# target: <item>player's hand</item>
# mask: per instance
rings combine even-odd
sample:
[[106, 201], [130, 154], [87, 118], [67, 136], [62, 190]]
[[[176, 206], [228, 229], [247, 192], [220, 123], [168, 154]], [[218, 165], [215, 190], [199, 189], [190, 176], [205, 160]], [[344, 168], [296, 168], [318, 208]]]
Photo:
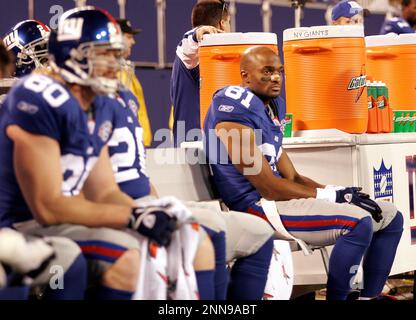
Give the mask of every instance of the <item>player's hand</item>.
[[33, 277], [42, 272], [49, 262], [54, 256], [54, 249], [43, 239], [26, 240], [22, 234], [12, 229], [5, 228], [0, 230], [0, 262], [9, 267], [15, 272], [21, 274], [28, 274]]
[[177, 221], [176, 217], [173, 217], [166, 212], [163, 207], [153, 206], [147, 206], [145, 207], [141, 207], [133, 208], [129, 223], [129, 227], [152, 240], [161, 246], [168, 246], [171, 240], [172, 234], [177, 228]]
[[376, 222], [380, 222], [382, 218], [381, 209], [375, 201], [371, 199], [368, 194], [361, 192], [362, 188], [354, 187], [351, 187], [336, 191], [336, 203], [350, 203], [355, 205], [367, 211], [371, 214], [373, 218]]
[[225, 32], [212, 26], [201, 26], [196, 30], [195, 35], [197, 42], [200, 42], [202, 39], [204, 34], [210, 34], [221, 33]]

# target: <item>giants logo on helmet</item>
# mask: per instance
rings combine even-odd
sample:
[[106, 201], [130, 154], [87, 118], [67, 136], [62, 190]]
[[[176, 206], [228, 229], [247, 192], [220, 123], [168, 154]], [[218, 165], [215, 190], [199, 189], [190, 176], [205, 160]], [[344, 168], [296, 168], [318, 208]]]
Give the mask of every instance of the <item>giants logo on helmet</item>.
[[9, 50], [14, 47], [18, 44], [19, 44], [18, 30], [15, 30], [9, 34], [5, 37], [3, 41], [6, 47], [8, 51]]
[[81, 38], [84, 19], [82, 18], [68, 18], [70, 19], [66, 19], [62, 20], [61, 24], [58, 28], [58, 33], [57, 40], [59, 41], [63, 41], [78, 40]]

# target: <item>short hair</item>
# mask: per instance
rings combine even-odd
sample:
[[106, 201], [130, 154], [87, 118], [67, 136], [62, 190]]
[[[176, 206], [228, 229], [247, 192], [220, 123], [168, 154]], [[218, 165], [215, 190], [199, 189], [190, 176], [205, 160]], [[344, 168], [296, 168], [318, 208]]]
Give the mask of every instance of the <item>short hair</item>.
[[0, 37], [0, 74], [4, 74], [6, 71], [7, 67], [13, 63], [13, 57], [9, 51], [6, 48], [3, 43], [3, 41]]
[[221, 20], [225, 18], [229, 15], [228, 6], [225, 0], [202, 0], [197, 3], [193, 8], [192, 13], [192, 27], [194, 28], [202, 25], [217, 26]]

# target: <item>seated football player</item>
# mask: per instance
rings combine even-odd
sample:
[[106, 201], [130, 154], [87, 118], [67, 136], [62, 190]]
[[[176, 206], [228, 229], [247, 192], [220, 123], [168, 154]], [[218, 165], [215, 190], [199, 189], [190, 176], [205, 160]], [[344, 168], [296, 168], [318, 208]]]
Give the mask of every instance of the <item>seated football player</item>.
[[[87, 269], [85, 261], [78, 246], [68, 239], [57, 237], [50, 237], [47, 242], [43, 239], [22, 234], [8, 228], [2, 228], [10, 225], [0, 217], [0, 299], [27, 299], [31, 289], [41, 289], [43, 299], [83, 299], [86, 286], [86, 277]], [[14, 71], [13, 59], [12, 55], [3, 45], [0, 40], [0, 78], [9, 77]], [[49, 285], [52, 276], [51, 271], [53, 266], [60, 266], [64, 274], [54, 278], [65, 286], [58, 285], [53, 288]], [[5, 185], [0, 188], [0, 202], [6, 198], [9, 191], [3, 189]], [[0, 121], [1, 121], [2, 104], [0, 100]]]
[[[209, 235], [215, 249], [216, 264], [215, 275], [195, 269], [199, 287], [209, 287], [209, 282], [215, 278], [215, 299], [248, 300], [262, 299], [273, 247], [273, 230], [266, 222], [256, 217], [237, 212], [230, 212], [224, 213], [197, 203], [185, 203]], [[138, 104], [136, 99], [130, 91], [123, 90], [118, 93], [116, 99], [101, 96], [96, 99], [97, 109], [114, 108], [118, 110], [115, 117], [114, 132], [109, 144], [109, 151], [115, 176], [120, 188], [127, 194], [141, 203], [150, 197], [157, 197], [156, 190], [152, 185], [145, 169], [146, 154], [142, 139], [143, 131], [137, 120], [137, 112]], [[237, 259], [232, 268], [229, 282], [225, 263]], [[214, 298], [205, 296], [204, 298]]]
[[[123, 48], [121, 32], [113, 17], [105, 11], [90, 6], [71, 10], [62, 15], [57, 31], [52, 33], [49, 40], [49, 52], [52, 71], [47, 74], [32, 74], [19, 80], [9, 93], [3, 105], [0, 126], [0, 147], [2, 151], [0, 157], [0, 225], [14, 228], [30, 236], [64, 237], [76, 242], [89, 264], [89, 284], [88, 297], [106, 299], [130, 299], [136, 289], [140, 259], [139, 249], [141, 239], [146, 238], [162, 246], [168, 244], [176, 227], [176, 220], [161, 207], [141, 207], [119, 189], [113, 174], [106, 144], [111, 136], [113, 113], [97, 114], [92, 104], [97, 94], [114, 93], [118, 87], [117, 73], [119, 69], [119, 61]], [[69, 249], [68, 258], [73, 257]]]
[[360, 294], [362, 299], [377, 297], [381, 292], [392, 266], [403, 229], [403, 216], [392, 203], [372, 200], [358, 188], [325, 186], [299, 174], [282, 146], [283, 134], [283, 120], [286, 112], [284, 100], [280, 97], [283, 67], [278, 55], [268, 47], [257, 46], [249, 49], [242, 55], [240, 69], [242, 86], [226, 86], [215, 93], [204, 123], [205, 147], [213, 172], [213, 179], [221, 197], [230, 209], [246, 212], [268, 220], [259, 202], [263, 198], [269, 200], [274, 200], [282, 221], [288, 232], [307, 243], [318, 246], [335, 245], [330, 258], [327, 288], [327, 300], [341, 300], [346, 298], [350, 291], [351, 270], [359, 265], [363, 257], [364, 287]]

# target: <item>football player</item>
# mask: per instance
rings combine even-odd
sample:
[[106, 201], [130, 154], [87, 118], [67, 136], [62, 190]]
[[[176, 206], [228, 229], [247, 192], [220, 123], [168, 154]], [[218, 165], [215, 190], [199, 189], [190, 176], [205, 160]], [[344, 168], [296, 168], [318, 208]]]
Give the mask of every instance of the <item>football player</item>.
[[241, 58], [241, 69], [242, 86], [226, 86], [215, 93], [204, 124], [205, 146], [213, 171], [215, 184], [224, 202], [230, 209], [247, 212], [267, 219], [259, 202], [263, 198], [275, 201], [281, 219], [288, 232], [307, 243], [318, 246], [335, 245], [330, 258], [327, 288], [327, 300], [345, 299], [350, 291], [350, 280], [364, 256], [364, 287], [361, 293], [363, 299], [376, 297], [380, 294], [391, 269], [403, 229], [403, 216], [392, 203], [372, 200], [358, 188], [325, 186], [299, 174], [295, 169], [287, 154], [282, 147], [284, 125], [283, 121], [286, 113], [284, 100], [279, 97], [281, 88], [283, 67], [277, 54], [269, 48], [258, 46], [247, 50]]
[[[23, 78], [12, 88], [5, 101], [1, 121], [0, 145], [2, 150], [0, 158], [0, 220], [1, 226], [13, 226], [29, 235], [50, 236], [62, 236], [74, 240], [81, 248], [90, 265], [90, 283], [94, 285], [88, 293], [91, 297], [106, 299], [130, 299], [136, 287], [139, 265], [138, 239], [144, 236], [163, 246], [169, 242], [176, 225], [175, 219], [160, 208], [138, 208], [132, 199], [120, 191], [114, 179], [106, 145], [112, 133], [112, 113], [97, 114], [92, 103], [97, 94], [114, 93], [118, 87], [117, 73], [123, 48], [121, 32], [114, 18], [104, 10], [89, 6], [68, 11], [61, 17], [57, 30], [50, 35], [49, 44], [52, 74], [33, 74]], [[154, 223], [142, 223], [150, 219]]]
[[[44, 299], [83, 299], [86, 286], [86, 263], [77, 245], [71, 241], [67, 239], [55, 237], [50, 237], [47, 242], [43, 239], [36, 237], [25, 236], [9, 228], [1, 228], [7, 225], [0, 224], [0, 299], [28, 299], [30, 287], [41, 287]], [[0, 78], [10, 75], [14, 71], [12, 54], [0, 43]], [[53, 265], [61, 266], [65, 276], [58, 276], [63, 282], [65, 288], [59, 287], [53, 288], [48, 285], [52, 275], [50, 272]], [[0, 114], [2, 111], [2, 104], [0, 101]], [[78, 282], [73, 280], [78, 278]], [[1, 189], [0, 193], [5, 192]]]
[[[142, 199], [142, 201], [154, 199], [146, 196], [152, 195], [157, 196], [156, 191], [151, 184], [145, 170], [146, 155], [143, 140], [143, 131], [138, 121], [137, 113], [139, 106], [137, 99], [129, 89], [125, 88], [121, 88], [115, 95], [99, 96], [94, 101], [98, 114], [103, 113], [109, 110], [114, 113], [113, 124], [113, 134], [108, 144], [109, 148], [109, 153], [115, 178], [121, 190], [134, 199]], [[207, 269], [206, 258], [210, 256], [210, 251], [213, 251], [212, 245], [201, 228], [199, 238], [199, 243], [194, 260], [194, 268], [196, 272], [196, 278], [199, 290], [200, 299], [207, 300], [214, 299], [214, 276], [213, 265]]]
[[25, 20], [17, 24], [4, 36], [3, 40], [6, 47], [13, 55], [15, 59], [15, 71], [14, 76], [19, 78], [29, 74], [35, 69], [44, 67], [47, 63], [48, 59], [48, 50], [47, 46], [50, 30], [48, 26], [37, 20]]
[[[262, 298], [273, 248], [273, 230], [267, 223], [255, 217], [236, 212], [223, 213], [208, 206], [190, 202], [185, 203], [209, 235], [215, 249], [216, 262], [215, 275], [197, 270], [196, 274], [199, 287], [208, 287], [213, 275], [215, 280], [215, 295], [210, 297], [200, 297], [221, 300], [227, 298], [233, 300], [258, 300]], [[109, 151], [115, 176], [120, 188], [127, 194], [138, 201], [144, 201], [151, 196], [158, 196], [150, 181], [145, 169], [146, 154], [143, 144], [143, 131], [137, 120], [137, 113], [138, 103], [134, 96], [128, 91], [120, 91], [116, 100], [101, 96], [97, 98], [96, 103], [99, 108], [112, 106], [118, 110], [115, 118], [114, 133], [109, 143]], [[230, 262], [237, 259], [232, 268], [229, 282], [225, 262]]]

